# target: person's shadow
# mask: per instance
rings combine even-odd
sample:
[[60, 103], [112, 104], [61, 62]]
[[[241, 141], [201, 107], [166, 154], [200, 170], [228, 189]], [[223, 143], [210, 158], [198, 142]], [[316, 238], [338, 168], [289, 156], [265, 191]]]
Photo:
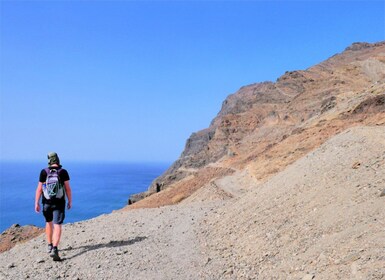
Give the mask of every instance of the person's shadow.
[[133, 239], [115, 241], [111, 241], [108, 243], [99, 244], [91, 245], [86, 245], [74, 248], [70, 247], [65, 249], [60, 250], [63, 251], [70, 251], [79, 249], [83, 249], [83, 250], [76, 254], [72, 256], [61, 258], [61, 261], [68, 260], [79, 256], [89, 251], [95, 250], [103, 248], [111, 248], [125, 246], [131, 245], [135, 243], [140, 242], [148, 238], [144, 236], [137, 236], [139, 237], [131, 238]]

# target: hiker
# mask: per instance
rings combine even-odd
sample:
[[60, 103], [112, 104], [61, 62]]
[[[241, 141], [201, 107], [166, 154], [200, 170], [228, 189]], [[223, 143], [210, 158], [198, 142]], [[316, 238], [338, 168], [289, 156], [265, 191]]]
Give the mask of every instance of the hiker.
[[66, 202], [65, 197], [66, 195], [68, 200], [67, 205], [67, 209], [72, 208], [72, 194], [69, 180], [70, 180], [67, 170], [63, 169], [58, 156], [55, 152], [48, 153], [48, 167], [41, 170], [35, 197], [35, 210], [38, 214], [40, 211], [40, 205], [39, 201], [42, 196], [42, 210], [46, 223], [46, 237], [48, 244], [48, 252], [54, 261], [60, 261], [58, 250], [58, 246], [60, 241], [62, 230], [62, 226], [65, 216], [65, 206]]

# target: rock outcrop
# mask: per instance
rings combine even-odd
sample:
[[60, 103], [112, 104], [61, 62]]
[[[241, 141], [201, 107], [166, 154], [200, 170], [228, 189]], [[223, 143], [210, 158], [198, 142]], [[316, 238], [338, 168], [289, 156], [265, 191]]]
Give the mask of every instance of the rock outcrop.
[[34, 226], [26, 225], [28, 226], [20, 226], [19, 224], [15, 224], [0, 234], [0, 253], [4, 252], [12, 248], [17, 244], [27, 241], [37, 236], [41, 235], [44, 231], [44, 229]]

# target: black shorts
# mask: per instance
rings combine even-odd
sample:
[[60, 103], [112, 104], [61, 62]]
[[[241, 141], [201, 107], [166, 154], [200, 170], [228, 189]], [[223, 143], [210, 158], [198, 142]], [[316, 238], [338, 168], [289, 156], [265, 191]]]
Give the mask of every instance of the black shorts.
[[43, 214], [45, 218], [46, 222], [52, 222], [52, 220], [54, 224], [62, 224], [64, 220], [65, 216], [65, 204], [61, 205], [55, 204], [43, 204]]

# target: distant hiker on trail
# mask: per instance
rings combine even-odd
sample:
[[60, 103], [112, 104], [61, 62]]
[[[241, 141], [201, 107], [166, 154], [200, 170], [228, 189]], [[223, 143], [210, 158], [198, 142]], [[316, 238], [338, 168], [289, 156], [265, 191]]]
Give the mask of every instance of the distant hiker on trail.
[[48, 154], [48, 167], [41, 170], [35, 197], [35, 211], [39, 213], [40, 211], [40, 205], [39, 200], [42, 195], [42, 208], [46, 223], [46, 237], [48, 244], [48, 252], [54, 261], [60, 261], [58, 250], [58, 245], [60, 241], [62, 229], [62, 224], [65, 217], [65, 206], [66, 202], [65, 197], [66, 195], [68, 200], [67, 205], [67, 209], [72, 208], [72, 194], [69, 180], [70, 180], [67, 170], [63, 169], [60, 163], [59, 156], [53, 152]]

